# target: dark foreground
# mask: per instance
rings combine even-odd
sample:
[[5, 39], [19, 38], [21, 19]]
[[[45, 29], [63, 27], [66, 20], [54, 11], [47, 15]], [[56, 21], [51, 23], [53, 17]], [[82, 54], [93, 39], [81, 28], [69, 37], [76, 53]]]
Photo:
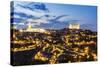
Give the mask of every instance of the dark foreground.
[[[45, 33], [47, 34], [36, 32], [20, 32], [17, 30], [13, 30], [13, 35], [11, 39], [11, 62], [12, 60], [11, 64], [14, 65], [28, 65], [45, 64], [51, 64], [64, 63], [81, 62], [93, 61], [97, 61], [97, 33], [95, 32], [93, 32], [89, 30], [75, 30], [64, 29], [60, 30], [49, 30], [50, 33], [49, 34]], [[14, 42], [15, 41], [17, 42]]]

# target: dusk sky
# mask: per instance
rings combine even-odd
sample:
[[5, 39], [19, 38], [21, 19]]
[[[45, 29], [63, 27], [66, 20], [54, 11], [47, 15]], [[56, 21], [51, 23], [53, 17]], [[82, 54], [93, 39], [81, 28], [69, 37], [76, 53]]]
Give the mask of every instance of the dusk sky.
[[95, 6], [87, 6], [79, 5], [59, 4], [43, 3], [31, 2], [14, 1], [14, 2], [10, 4], [12, 4], [11, 11], [11, 22], [19, 28], [23, 28], [27, 27], [27, 23], [26, 22], [31, 19], [33, 21], [32, 24], [33, 28], [40, 28], [49, 29], [47, 28], [51, 29], [49, 28], [56, 29], [61, 29], [67, 27], [69, 27], [67, 26], [71, 23], [78, 23], [80, 24], [82, 29], [89, 29], [93, 31], [97, 31], [97, 7]]

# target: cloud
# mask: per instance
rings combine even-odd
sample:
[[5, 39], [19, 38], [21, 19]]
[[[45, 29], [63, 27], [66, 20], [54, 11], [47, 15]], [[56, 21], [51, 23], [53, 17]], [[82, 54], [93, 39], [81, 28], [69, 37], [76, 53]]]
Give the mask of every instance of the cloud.
[[41, 3], [32, 2], [30, 3], [27, 5], [25, 5], [31, 8], [41, 10], [47, 12], [49, 11], [48, 8], [46, 8], [45, 4]]
[[22, 21], [24, 19], [20, 18], [11, 18], [11, 23], [16, 22], [17, 23]]
[[82, 29], [88, 29], [93, 31], [97, 31], [97, 25], [89, 24], [82, 24], [80, 25]]
[[[37, 15], [40, 15], [48, 11], [49, 11], [46, 7], [45, 4], [42, 3], [36, 3], [36, 2], [23, 2], [23, 3], [18, 3], [16, 4], [16, 9], [18, 10], [18, 9], [25, 10], [25, 12], [27, 12], [26, 14], [29, 13], [30, 11], [31, 15], [37, 14]], [[38, 10], [39, 12], [37, 12]], [[27, 3], [25, 4], [25, 3]], [[17, 9], [17, 8], [19, 8]], [[22, 8], [22, 9], [21, 8]], [[20, 11], [20, 10], [19, 11]]]
[[63, 23], [56, 21], [49, 21], [49, 23], [42, 23], [38, 26], [37, 27], [48, 29], [61, 29], [67, 27], [68, 23], [69, 22], [63, 22]]
[[13, 18], [16, 18], [16, 15], [18, 17], [19, 15], [19, 18], [27, 19], [28, 18], [34, 18], [32, 19], [36, 18], [38, 18], [32, 15], [28, 15], [24, 13], [16, 12], [11, 12], [15, 15], [12, 15]]
[[31, 15], [34, 16], [39, 17], [45, 14], [42, 12], [37, 12], [27, 9], [23, 8], [18, 6], [18, 7], [15, 8], [14, 12], [16, 12], [23, 13], [27, 15]]
[[64, 21], [60, 19], [65, 18], [69, 15], [59, 15], [61, 16], [57, 16], [54, 20], [55, 20]]
[[14, 19], [14, 22], [18, 22], [18, 23], [22, 20], [20, 19], [25, 20], [29, 18], [36, 19], [44, 15], [46, 11], [47, 13], [48, 10], [45, 5], [41, 3], [28, 2], [22, 1], [24, 2], [15, 1], [12, 5], [11, 9], [12, 7], [11, 12], [11, 18]]
[[[11, 15], [12, 17], [11, 18], [12, 22], [16, 23], [14, 24], [19, 23], [17, 25], [19, 29], [22, 28], [27, 27], [27, 22], [31, 22], [33, 27], [37, 28], [36, 27], [42, 28], [61, 29], [67, 27], [69, 23], [71, 23], [79, 21], [80, 20], [74, 20], [69, 17], [69, 15], [59, 15], [61, 14], [57, 15], [56, 15], [50, 12], [49, 9], [44, 5], [46, 4], [41, 3], [27, 2], [15, 2], [13, 8], [15, 9], [11, 11]], [[24, 25], [24, 27], [21, 26]]]
[[18, 15], [14, 15], [10, 17], [13, 18], [23, 18]]

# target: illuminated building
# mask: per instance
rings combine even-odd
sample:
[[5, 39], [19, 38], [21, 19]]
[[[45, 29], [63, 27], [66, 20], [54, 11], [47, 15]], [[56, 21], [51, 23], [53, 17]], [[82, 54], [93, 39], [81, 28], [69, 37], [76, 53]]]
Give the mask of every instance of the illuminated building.
[[69, 24], [69, 29], [80, 29], [80, 25], [76, 23], [72, 23], [74, 24]]
[[20, 32], [42, 32], [42, 33], [47, 31], [45, 29], [35, 28], [32, 27], [32, 22], [35, 20], [28, 20], [27, 23], [28, 21], [28, 25], [27, 29], [23, 30], [24, 29], [20, 29]]
[[17, 28], [14, 24], [13, 29], [17, 29]]

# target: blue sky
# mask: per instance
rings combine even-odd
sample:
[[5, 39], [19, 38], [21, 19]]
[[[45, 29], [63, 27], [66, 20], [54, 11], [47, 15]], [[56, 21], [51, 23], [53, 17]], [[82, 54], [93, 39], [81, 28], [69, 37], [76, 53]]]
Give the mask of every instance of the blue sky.
[[67, 26], [71, 23], [78, 23], [80, 24], [82, 29], [89, 29], [95, 31], [97, 31], [97, 7], [95, 6], [89, 6], [77, 5], [61, 4], [57, 4], [45, 3], [29, 2], [16, 1], [10, 4], [14, 4], [13, 5], [11, 8], [11, 20], [12, 20], [11, 22], [15, 25], [20, 29], [20, 28], [24, 28], [28, 26], [27, 25], [28, 20], [32, 20], [32, 24], [33, 28], [40, 28], [49, 29], [47, 28], [52, 29], [61, 29], [67, 27], [69, 27]]

